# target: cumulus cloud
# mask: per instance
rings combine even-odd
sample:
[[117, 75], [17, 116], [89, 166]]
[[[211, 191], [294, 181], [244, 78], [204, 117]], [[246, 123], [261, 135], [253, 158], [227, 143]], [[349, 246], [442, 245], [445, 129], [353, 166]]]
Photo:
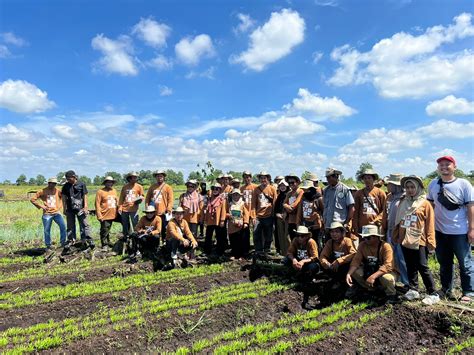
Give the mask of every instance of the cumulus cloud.
[[166, 41], [171, 32], [171, 28], [165, 24], [159, 23], [152, 18], [143, 18], [132, 28], [132, 33], [142, 40], [148, 45], [155, 48], [161, 48], [166, 46]]
[[348, 106], [340, 99], [336, 97], [322, 97], [317, 94], [313, 94], [308, 90], [304, 88], [300, 88], [298, 92], [298, 98], [293, 99], [292, 103], [282, 106], [289, 112], [300, 114], [306, 113], [318, 119], [333, 119], [350, 116], [358, 112], [356, 110]]
[[97, 127], [93, 124], [89, 122], [79, 122], [78, 125], [78, 127], [82, 129], [86, 132], [89, 133], [96, 133], [99, 131]]
[[453, 95], [449, 95], [444, 98], [439, 100], [433, 101], [428, 104], [426, 108], [426, 113], [430, 116], [444, 116], [463, 115], [467, 115], [474, 114], [474, 102], [466, 100], [465, 98], [458, 98]]
[[74, 132], [73, 128], [67, 125], [56, 125], [51, 128], [52, 132], [53, 132], [62, 138], [69, 139], [74, 139], [78, 137], [78, 135]]
[[300, 116], [290, 117], [284, 117], [279, 118], [276, 120], [262, 124], [259, 130], [262, 134], [268, 134], [266, 135], [277, 136], [292, 139], [293, 137], [297, 137], [307, 135], [311, 135], [315, 133], [325, 131], [325, 127], [319, 124], [310, 121]]
[[248, 14], [239, 13], [236, 15], [240, 23], [233, 29], [234, 33], [239, 34], [244, 33], [248, 31], [254, 26], [255, 22]]
[[333, 50], [330, 57], [340, 65], [327, 83], [337, 86], [355, 85], [367, 83], [372, 83], [381, 96], [391, 98], [419, 98], [437, 94], [444, 94], [458, 90], [474, 80], [474, 53], [469, 49], [454, 53], [445, 53], [439, 50], [442, 45], [454, 42], [474, 35], [474, 27], [471, 23], [471, 14], [463, 13], [454, 18], [454, 23], [446, 27], [440, 25], [429, 28], [422, 34], [417, 36], [404, 32], [396, 33], [392, 37], [383, 39], [374, 45], [370, 51], [361, 52], [346, 44]]
[[97, 34], [91, 41], [92, 48], [101, 52], [102, 56], [95, 64], [95, 70], [104, 71], [108, 73], [116, 73], [125, 76], [133, 76], [138, 74], [138, 69], [136, 65], [136, 61], [132, 55], [133, 53], [133, 48], [131, 40], [128, 36], [119, 36], [117, 40], [110, 39], [101, 34]]
[[9, 123], [6, 126], [0, 127], [0, 134], [2, 138], [2, 141], [14, 142], [19, 141], [28, 141], [32, 139], [32, 135], [27, 131], [23, 129], [20, 129], [14, 125]]
[[435, 138], [456, 138], [460, 139], [474, 137], [474, 122], [462, 123], [451, 121], [445, 119], [441, 119], [429, 125], [418, 128], [416, 132]]
[[160, 85], [159, 88], [160, 96], [169, 96], [173, 94], [173, 89], [168, 87], [169, 86], [164, 85]]
[[14, 80], [8, 79], [0, 84], [0, 107], [4, 108], [10, 111], [24, 114], [44, 112], [56, 106], [54, 102], [49, 100], [47, 92], [41, 90], [33, 84], [23, 80]]
[[211, 80], [215, 78], [214, 76], [215, 68], [216, 67], [212, 66], [207, 69], [202, 71], [196, 71], [192, 70], [188, 73], [185, 76], [186, 79], [190, 79], [201, 78], [211, 79]]
[[4, 43], [13, 45], [19, 47], [27, 46], [28, 42], [24, 39], [18, 36], [12, 32], [5, 32], [0, 34], [1, 39]]
[[305, 22], [298, 12], [288, 9], [284, 9], [279, 12], [273, 12], [268, 22], [254, 30], [250, 35], [250, 39], [249, 48], [238, 55], [230, 57], [230, 62], [244, 65], [248, 69], [256, 71], [261, 71], [271, 64], [290, 54], [293, 49], [304, 40]]
[[147, 62], [147, 65], [159, 71], [162, 71], [169, 70], [173, 67], [173, 63], [171, 59], [163, 55], [157, 55], [156, 57]]
[[11, 56], [11, 53], [7, 46], [0, 44], [0, 58], [7, 58]]
[[175, 52], [178, 59], [179, 60], [186, 65], [190, 66], [194, 66], [198, 64], [202, 58], [207, 58], [211, 57], [215, 55], [215, 50], [210, 36], [206, 34], [200, 34], [193, 38], [191, 37], [187, 37], [180, 40], [175, 46]]

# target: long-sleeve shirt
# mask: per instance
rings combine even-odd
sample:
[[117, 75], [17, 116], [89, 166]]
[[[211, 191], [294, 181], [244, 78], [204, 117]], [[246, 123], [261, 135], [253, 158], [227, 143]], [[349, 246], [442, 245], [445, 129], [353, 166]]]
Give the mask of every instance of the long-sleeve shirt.
[[224, 223], [226, 218], [226, 204], [227, 204], [226, 200], [223, 200], [221, 196], [216, 196], [218, 197], [210, 198], [208, 200], [208, 205], [214, 203], [216, 198], [217, 199], [221, 199], [221, 202], [219, 206], [217, 206], [213, 212], [210, 212], [207, 207], [206, 205], [204, 208], [204, 224], [207, 226], [211, 225], [215, 225], [219, 226], [220, 223]]
[[141, 197], [142, 199], [144, 195], [144, 190], [141, 184], [135, 183], [126, 183], [122, 188], [119, 199], [119, 210], [125, 212], [135, 212], [139, 209], [139, 204], [135, 204], [135, 201]]
[[309, 239], [306, 244], [307, 245], [303, 245], [297, 240], [300, 238], [294, 238], [290, 245], [288, 249], [287, 255], [291, 256], [299, 261], [301, 260], [310, 258], [312, 262], [318, 259], [318, 250], [316, 241], [312, 239]]
[[114, 220], [117, 215], [117, 207], [118, 203], [117, 192], [114, 188], [109, 189], [103, 188], [98, 190], [96, 194], [95, 206], [96, 210], [96, 215], [98, 220]]
[[357, 268], [367, 261], [369, 257], [373, 258], [377, 258], [380, 265], [378, 271], [385, 273], [397, 272], [396, 268], [393, 254], [393, 250], [390, 244], [383, 241], [380, 241], [381, 244], [379, 252], [378, 245], [373, 246], [369, 245], [367, 241], [362, 241], [359, 245], [356, 253], [351, 262], [351, 267], [355, 267]]
[[191, 231], [190, 230], [189, 225], [187, 221], [183, 219], [180, 223], [174, 218], [168, 222], [166, 229], [166, 239], [168, 240], [172, 239], [176, 239], [180, 241], [187, 239], [192, 243], [197, 243]]
[[395, 220], [398, 208], [398, 206], [403, 195], [403, 192], [399, 192], [401, 193], [395, 194], [389, 193], [387, 196], [386, 205], [383, 212], [382, 219], [382, 232], [386, 234], [386, 239], [388, 242], [392, 242], [393, 229], [395, 226]]
[[58, 214], [62, 207], [62, 196], [61, 191], [55, 188], [54, 189], [44, 188], [36, 193], [30, 200], [37, 208], [41, 208], [41, 204], [36, 200], [40, 199], [43, 203], [47, 210], [43, 210], [43, 214]]
[[288, 223], [299, 224], [300, 222], [298, 211], [298, 206], [300, 205], [302, 197], [304, 192], [303, 190], [298, 188], [298, 189], [294, 190], [290, 190], [286, 196], [284, 203], [285, 210], [287, 213], [288, 219]]
[[327, 241], [321, 253], [320, 258], [321, 261], [326, 261], [330, 263], [337, 260], [340, 265], [345, 264], [351, 262], [356, 253], [356, 250], [353, 243], [351, 239], [347, 237], [343, 237], [342, 241], [339, 243], [333, 242], [335, 241], [331, 239]]
[[169, 185], [164, 182], [159, 185], [156, 183], [150, 186], [150, 187], [145, 198], [145, 204], [146, 206], [150, 205], [150, 202], [153, 202], [156, 210], [156, 215], [161, 215], [165, 213], [171, 213], [173, 206], [174, 200], [173, 191], [170, 185]]
[[382, 216], [386, 201], [386, 193], [377, 187], [373, 187], [368, 193], [365, 188], [357, 191], [354, 198], [355, 204], [355, 210], [353, 222], [354, 231], [359, 232], [363, 226], [371, 224], [382, 224]]
[[203, 212], [204, 204], [204, 200], [203, 196], [198, 194], [199, 198], [199, 203], [198, 210], [191, 213], [189, 209], [183, 204], [185, 196], [185, 194], [181, 194], [179, 198], [179, 206], [181, 206], [184, 210], [184, 219], [189, 223], [197, 223], [201, 220], [201, 216]]
[[252, 213], [252, 202], [253, 192], [257, 186], [256, 184], [252, 183], [240, 187], [240, 190], [243, 195], [243, 199], [245, 204], [245, 206], [250, 213], [250, 218], [255, 218], [255, 217]]
[[137, 225], [135, 227], [135, 232], [144, 233], [142, 232], [150, 231], [151, 235], [156, 236], [160, 234], [162, 228], [162, 224], [161, 217], [159, 216], [154, 216], [154, 218], [150, 220], [146, 216], [142, 216], [139, 221]]
[[243, 224], [249, 224], [249, 210], [245, 207], [245, 203], [237, 204], [239, 203], [230, 202], [227, 206], [228, 231], [229, 235], [239, 231], [243, 228]]
[[421, 246], [426, 246], [433, 251], [436, 247], [434, 211], [429, 201], [425, 200], [421, 206], [412, 214], [405, 216], [399, 224], [394, 227], [392, 238], [394, 243], [402, 243], [408, 228], [414, 229], [414, 232], [418, 231], [420, 235], [419, 244]]
[[322, 228], [322, 217], [320, 212], [322, 208], [323, 203], [322, 201], [322, 196], [315, 200], [307, 200], [303, 197], [300, 204], [298, 206], [298, 220], [297, 224], [299, 224], [303, 221], [312, 222], [316, 229]]
[[261, 185], [254, 189], [252, 199], [252, 215], [258, 218], [265, 218], [273, 216], [273, 207], [277, 197], [276, 189], [272, 186], [268, 185], [264, 187]]

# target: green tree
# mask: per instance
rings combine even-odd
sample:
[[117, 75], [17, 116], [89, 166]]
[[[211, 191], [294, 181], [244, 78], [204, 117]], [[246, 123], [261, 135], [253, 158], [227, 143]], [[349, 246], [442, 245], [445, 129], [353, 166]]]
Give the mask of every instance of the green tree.
[[139, 176], [138, 180], [140, 184], [145, 185], [150, 185], [156, 181], [154, 177], [153, 176], [153, 172], [150, 170], [142, 170], [139, 172]]
[[301, 180], [304, 181], [302, 180], [307, 180], [311, 174], [311, 172], [307, 171], [305, 171], [301, 176]]
[[16, 184], [19, 185], [26, 185], [27, 183], [27, 178], [25, 174], [21, 174], [16, 180]]
[[32, 177], [32, 178], [29, 179], [28, 184], [29, 185], [37, 185], [37, 183], [36, 179]]
[[79, 176], [78, 180], [79, 180], [86, 184], [87, 185], [91, 185], [92, 183], [91, 179], [88, 177], [84, 175], [80, 176]]
[[[124, 183], [124, 179], [120, 173], [113, 171], [109, 171], [104, 174], [104, 178], [106, 176], [111, 176], [115, 179], [117, 184], [122, 184]], [[102, 184], [102, 181], [101, 182]]]
[[242, 172], [234, 171], [230, 170], [232, 171], [228, 171], [227, 174], [229, 174], [233, 176], [233, 178], [239, 178], [237, 179], [242, 180]]
[[193, 171], [191, 172], [190, 172], [188, 176], [188, 180], [192, 180], [192, 179], [202, 182], [200, 181], [204, 181], [204, 178], [200, 171]]
[[93, 180], [93, 185], [98, 186], [100, 186], [102, 183], [104, 179], [104, 177], [96, 175]]
[[4, 180], [2, 184], [7, 185], [11, 185], [12, 184], [10, 180], [6, 179], [7, 180]]
[[204, 178], [207, 182], [211, 182], [215, 181], [217, 177], [221, 174], [222, 174], [222, 170], [214, 168], [214, 167], [211, 161], [209, 161], [204, 165], [206, 166], [201, 167], [200, 164], [196, 164], [198, 168], [201, 168], [201, 172]]
[[355, 178], [357, 181], [359, 178], [359, 177], [362, 173], [363, 172], [369, 169], [373, 169], [373, 168], [372, 164], [368, 162], [363, 162], [365, 163], [360, 164], [359, 168], [356, 173]]
[[59, 182], [60, 181], [65, 179], [65, 172], [61, 172], [63, 171], [59, 172], [58, 172], [56, 176]]
[[[462, 178], [468, 178], [469, 176], [464, 173], [461, 169], [456, 169], [454, 173], [455, 177]], [[434, 171], [426, 175], [425, 179], [429, 179], [431, 180], [439, 177], [439, 174], [437, 170]]]
[[183, 185], [184, 183], [184, 177], [182, 172], [175, 172], [175, 171], [171, 169], [167, 169], [166, 171], [167, 177], [166, 175], [166, 180], [169, 184], [178, 185]]
[[36, 178], [36, 181], [37, 185], [41, 185], [45, 184], [46, 180], [46, 179], [43, 175], [39, 174], [38, 174]]

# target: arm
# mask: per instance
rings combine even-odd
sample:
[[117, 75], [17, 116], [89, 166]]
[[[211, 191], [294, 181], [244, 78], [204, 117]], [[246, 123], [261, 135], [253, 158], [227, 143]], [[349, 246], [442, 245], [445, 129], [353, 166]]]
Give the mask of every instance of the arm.
[[331, 264], [328, 260], [329, 257], [331, 253], [331, 249], [330, 245], [331, 241], [327, 241], [323, 248], [323, 249], [320, 256], [320, 261], [322, 266], [326, 269], [328, 269], [329, 268]]
[[426, 216], [424, 229], [426, 236], [426, 247], [427, 247], [429, 251], [434, 251], [436, 247], [435, 230], [435, 220], [434, 211], [430, 203], [429, 204], [428, 200], [425, 206], [425, 210]]
[[353, 204], [348, 206], [348, 213], [345, 223], [344, 221], [344, 225], [350, 224], [348, 223], [353, 219], [355, 211], [355, 208]]
[[473, 244], [474, 244], [474, 202], [472, 202], [467, 205], [468, 230], [468, 238], [470, 243]]
[[[353, 214], [352, 223], [353, 230], [357, 233], [359, 230], [359, 219], [361, 211], [362, 200], [360, 194], [360, 190], [356, 192], [354, 199], [354, 204], [353, 206], [354, 210]], [[349, 211], [351, 210], [348, 210], [348, 219], [345, 221], [349, 222]]]
[[224, 227], [226, 218], [227, 203], [226, 200], [223, 200], [222, 204], [220, 206], [220, 211], [221, 211], [219, 215], [220, 215], [219, 225], [220, 227]]
[[166, 211], [167, 213], [171, 213], [173, 207], [174, 199], [174, 195], [172, 187], [168, 185], [167, 188], [168, 191], [167, 196], [167, 207]]
[[46, 206], [42, 205], [38, 202], [36, 201], [41, 197], [43, 193], [42, 191], [38, 191], [30, 200], [30, 201], [36, 208], [41, 209], [45, 211], [46, 210]]
[[198, 244], [193, 235], [189, 227], [189, 224], [184, 220], [183, 219], [184, 234], [192, 245], [194, 249], [195, 248], [196, 248]]
[[102, 221], [103, 217], [101, 211], [101, 196], [100, 189], [98, 192], [97, 190], [95, 202], [96, 216], [99, 221]]
[[167, 238], [171, 239], [175, 239], [180, 241], [182, 243], [184, 242], [185, 238], [178, 233], [176, 224], [173, 220], [173, 222], [170, 221], [167, 226], [166, 230], [166, 234]]
[[346, 244], [346, 248], [348, 248], [348, 254], [345, 255], [337, 259], [337, 261], [340, 265], [348, 263], [350, 263], [354, 257], [357, 251], [356, 250], [351, 240], [350, 242]]
[[162, 226], [162, 222], [160, 217], [155, 217], [154, 224], [154, 228], [151, 232], [151, 235], [155, 236], [159, 236], [161, 232]]
[[150, 203], [153, 192], [153, 189], [154, 185], [151, 185], [147, 192], [145, 199], [145, 207], [148, 207], [149, 203]]

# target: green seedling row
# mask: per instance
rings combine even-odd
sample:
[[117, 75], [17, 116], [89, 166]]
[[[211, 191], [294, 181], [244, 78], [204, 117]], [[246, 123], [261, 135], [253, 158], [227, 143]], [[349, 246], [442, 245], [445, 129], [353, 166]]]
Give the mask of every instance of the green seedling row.
[[60, 264], [49, 267], [47, 264], [43, 267], [36, 266], [16, 272], [0, 273], [0, 283], [10, 282], [44, 277], [48, 277], [71, 274], [77, 272], [83, 272], [97, 268], [115, 265], [120, 265], [121, 256], [94, 261], [88, 260], [83, 260], [70, 264]]
[[[449, 349], [448, 354], [454, 354], [464, 352], [469, 353], [469, 352], [465, 350], [472, 349], [474, 348], [474, 337], [472, 336], [468, 338], [468, 339], [461, 343], [455, 345]], [[471, 352], [470, 352], [471, 354], [473, 353]]]
[[8, 257], [4, 257], [0, 258], [0, 267], [5, 266], [16, 264], [20, 264], [33, 263], [31, 264], [38, 263], [42, 263], [42, 259], [37, 257], [27, 256], [22, 256], [20, 257], [16, 257], [12, 258]]
[[134, 288], [150, 286], [166, 282], [181, 281], [186, 279], [209, 275], [231, 270], [230, 267], [218, 264], [213, 265], [208, 265], [190, 269], [175, 269], [167, 272], [153, 273], [137, 274], [125, 277], [112, 277], [103, 280], [80, 283], [69, 284], [65, 286], [57, 286], [36, 290], [25, 291], [17, 294], [9, 292], [0, 295], [0, 309], [9, 309], [27, 306], [54, 302], [72, 298], [76, 298], [100, 294], [118, 292]]

